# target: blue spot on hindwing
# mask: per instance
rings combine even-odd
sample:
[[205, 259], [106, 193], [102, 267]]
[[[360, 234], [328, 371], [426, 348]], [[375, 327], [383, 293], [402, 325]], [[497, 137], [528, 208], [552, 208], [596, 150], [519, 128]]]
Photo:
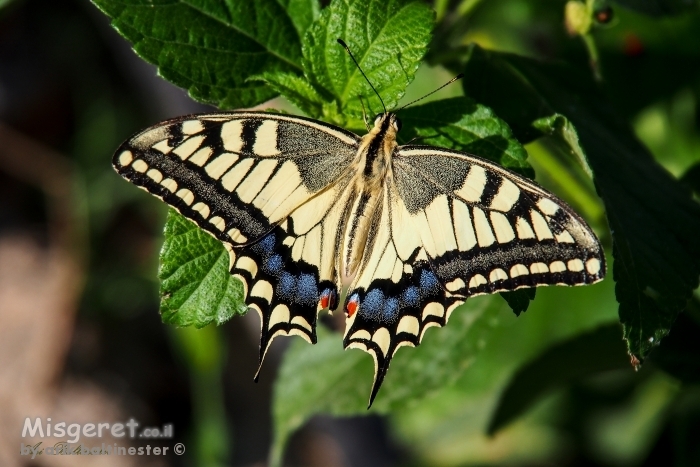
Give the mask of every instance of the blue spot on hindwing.
[[297, 287], [297, 278], [291, 274], [287, 272], [282, 272], [277, 287], [277, 293], [282, 297], [292, 297]]
[[391, 322], [395, 320], [398, 315], [399, 307], [399, 300], [393, 297], [390, 297], [385, 301], [383, 311], [383, 316], [384, 320]]
[[366, 295], [360, 307], [360, 314], [367, 318], [378, 320], [384, 307], [385, 298], [383, 292], [378, 289], [371, 289]]
[[432, 271], [428, 270], [421, 270], [420, 281], [421, 288], [428, 289], [432, 288], [439, 285], [438, 279]]
[[275, 245], [276, 241], [275, 234], [271, 233], [265, 237], [259, 242], [252, 247], [253, 251], [254, 251], [262, 256], [266, 256], [273, 252]]
[[[305, 307], [315, 307], [319, 299], [318, 281], [314, 273], [302, 272], [300, 264], [286, 259], [276, 251], [277, 243], [275, 233], [269, 233], [258, 242], [250, 246], [250, 250], [256, 253], [259, 257], [259, 263], [263, 272], [278, 279], [275, 288], [275, 293], [283, 303], [301, 305]], [[327, 294], [330, 302], [331, 292], [329, 288]]]
[[319, 295], [317, 282], [313, 275], [309, 274], [304, 274], [302, 273], [299, 278], [297, 284], [297, 292], [296, 296], [297, 302], [304, 305], [313, 306], [318, 300]]
[[428, 270], [421, 270], [419, 282], [420, 284], [420, 292], [423, 297], [437, 293], [441, 290], [439, 282], [437, 277], [432, 271]]
[[279, 254], [275, 254], [270, 256], [265, 260], [264, 259], [264, 264], [263, 269], [269, 274], [274, 275], [278, 275], [281, 271], [284, 265], [283, 259]]
[[413, 307], [417, 307], [419, 304], [420, 296], [420, 292], [417, 286], [408, 286], [404, 291], [401, 298], [404, 303], [408, 306]]

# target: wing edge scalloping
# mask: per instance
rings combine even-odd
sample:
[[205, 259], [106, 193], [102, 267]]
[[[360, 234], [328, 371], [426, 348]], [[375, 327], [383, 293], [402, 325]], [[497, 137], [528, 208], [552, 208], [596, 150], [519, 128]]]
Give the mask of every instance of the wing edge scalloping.
[[[336, 285], [331, 279], [321, 279], [321, 265], [309, 263], [302, 258], [296, 260], [292, 258], [291, 247], [283, 242], [290, 236], [288, 218], [255, 243], [245, 247], [232, 249], [239, 253], [239, 257], [229, 271], [243, 284], [245, 301], [248, 307], [256, 311], [260, 319], [261, 331], [259, 353], [259, 365], [254, 378], [257, 382], [266, 355], [275, 337], [298, 335], [311, 344], [317, 343], [316, 326], [319, 313], [323, 310], [337, 308], [339, 294]], [[271, 246], [266, 240], [274, 236]], [[247, 258], [251, 260], [240, 264], [241, 260]], [[301, 239], [307, 234], [296, 236]], [[245, 267], [248, 263], [255, 268]], [[270, 261], [273, 256], [276, 261]], [[308, 283], [310, 278], [313, 284]]]
[[[428, 328], [437, 326], [442, 328], [447, 322], [452, 312], [467, 299], [449, 292], [440, 281], [428, 260], [415, 260], [424, 248], [420, 238], [413, 239], [419, 241], [412, 255], [403, 261], [393, 235], [397, 216], [404, 223], [413, 224], [412, 218], [396, 210], [403, 201], [388, 184], [383, 190], [381, 214], [371, 228], [374, 233], [373, 242], [378, 241], [368, 256], [361, 261], [361, 268], [346, 295], [344, 307], [346, 311], [346, 327], [343, 339], [345, 349], [357, 348], [370, 354], [374, 362], [374, 378], [370, 394], [368, 408], [371, 406], [380, 389], [396, 351], [403, 346], [419, 346]], [[377, 278], [376, 273], [381, 266], [388, 248], [393, 248], [393, 260], [401, 263], [401, 275], [395, 281], [393, 271], [387, 277]], [[364, 274], [369, 274], [371, 279], [365, 283]], [[377, 231], [385, 228], [386, 237]]]
[[[371, 407], [382, 386], [391, 363], [397, 351], [403, 347], [418, 347], [422, 342], [428, 329], [432, 327], [445, 327], [452, 313], [460, 306], [464, 304], [468, 297], [458, 296], [440, 288], [443, 298], [435, 297], [428, 299], [421, 305], [416, 314], [405, 314], [393, 322], [380, 324], [370, 333], [369, 328], [351, 329], [356, 317], [346, 327], [346, 334], [343, 339], [345, 351], [352, 348], [360, 349], [372, 356], [374, 363], [374, 377], [371, 389], [367, 409]], [[406, 317], [412, 317], [419, 327], [411, 332], [403, 329], [403, 322]], [[425, 312], [435, 304], [440, 310], [439, 314]], [[353, 291], [366, 296], [373, 289], [372, 284], [367, 290]], [[382, 343], [382, 335], [378, 336], [382, 330], [385, 334], [384, 339], [388, 339], [387, 343]], [[354, 314], [359, 317], [359, 310]]]
[[[530, 181], [523, 179], [527, 183], [519, 184], [519, 177], [513, 177], [510, 173], [501, 169], [494, 172], [501, 178], [498, 188], [506, 181], [517, 185], [520, 190], [527, 198], [527, 203], [530, 209], [535, 209], [552, 222], [558, 222], [558, 220], [547, 214], [539, 204], [541, 200], [547, 200], [555, 205], [581, 225], [594, 240], [593, 244], [587, 247], [585, 243], [576, 242], [573, 250], [578, 255], [584, 256], [584, 261], [596, 260], [599, 268], [592, 274], [582, 260], [576, 259], [581, 265], [581, 278], [568, 278], [568, 282], [556, 281], [555, 273], [550, 273], [546, 276], [538, 277], [530, 283], [514, 283], [505, 287], [494, 286], [492, 290], [472, 293], [466, 288], [462, 294], [459, 290], [452, 291], [448, 290], [446, 280], [437, 274], [435, 260], [440, 257], [433, 258], [426, 252], [429, 268], [439, 279], [439, 284], [446, 297], [440, 301], [446, 304], [448, 297], [454, 299], [448, 306], [450, 313], [465, 301], [467, 297], [485, 294], [551, 285], [561, 285], [574, 286], [592, 284], [601, 281], [605, 275], [605, 258], [600, 243], [586, 222], [566, 203], [554, 195], [540, 188], [532, 190]], [[378, 328], [370, 334], [371, 328], [357, 330], [354, 325], [355, 321], [352, 316], [347, 322], [344, 343], [346, 348], [358, 348], [372, 355], [375, 365], [375, 379], [370, 397], [369, 405], [370, 407], [380, 388], [394, 354], [401, 347], [406, 345], [415, 346], [420, 344], [427, 328], [434, 326], [444, 326], [447, 322], [447, 318], [442, 321], [426, 319], [419, 320], [420, 328], [420, 337], [416, 339], [397, 339], [402, 333], [397, 330], [388, 332], [390, 340], [385, 352], [375, 338]], [[523, 265], [519, 264], [508, 265], [509, 272], [512, 273], [512, 269]], [[528, 192], [534, 192], [539, 197], [538, 201], [534, 200]], [[428, 302], [422, 309], [422, 313], [434, 302]], [[357, 295], [357, 302], [360, 306], [364, 300]], [[349, 293], [346, 299], [346, 306], [353, 295]], [[452, 190], [444, 190], [446, 194], [453, 195]], [[366, 293], [372, 289], [373, 280], [368, 287]], [[508, 274], [509, 282], [516, 278]], [[358, 336], [360, 332], [365, 332], [366, 336], [362, 335]], [[504, 280], [498, 285], [507, 284]], [[431, 148], [431, 153], [437, 152]], [[396, 246], [390, 243], [396, 251]], [[425, 213], [426, 208], [420, 210]], [[409, 213], [410, 218], [415, 217]], [[466, 200], [461, 201], [467, 204]]]
[[[245, 299], [258, 314], [261, 322], [260, 360], [256, 378], [259, 374], [266, 354], [275, 337], [282, 335], [299, 335], [311, 344], [316, 344], [316, 325], [319, 314], [325, 309], [332, 310], [337, 309], [339, 298], [338, 286], [337, 255], [331, 256], [331, 264], [327, 269], [332, 272], [327, 278], [324, 274], [323, 260], [330, 257], [322, 255], [319, 249], [317, 262], [309, 262], [304, 254], [294, 259], [293, 244], [302, 239], [305, 245], [308, 235], [319, 229], [318, 235], [324, 237], [337, 247], [343, 229], [344, 209], [333, 210], [339, 205], [348, 204], [338, 202], [353, 194], [351, 190], [342, 188], [342, 176], [339, 180], [316, 193], [260, 238], [248, 245], [232, 247], [243, 257], [252, 256], [251, 261], [255, 266], [255, 272], [237, 263], [231, 267], [231, 273], [243, 283]], [[313, 275], [316, 293], [313, 299], [314, 308], [301, 311], [295, 309], [300, 304], [289, 300], [281, 300], [280, 282], [278, 277], [267, 304], [251, 293], [260, 279], [258, 276], [259, 267], [265, 268], [266, 261], [273, 255], [283, 262], [280, 268], [281, 273], [288, 273], [287, 268], [293, 267], [299, 275]], [[320, 218], [303, 233], [296, 232], [294, 217], [295, 212], [331, 190], [336, 190], [333, 203], [324, 203], [325, 211], [316, 213]], [[287, 322], [283, 321], [272, 323], [272, 318], [279, 305], [285, 305], [288, 316]], [[274, 246], [260, 247], [266, 240], [275, 235]], [[294, 238], [292, 245], [284, 243], [290, 238]], [[303, 323], [295, 321], [301, 316]], [[339, 220], [338, 224], [334, 225], [335, 220]], [[264, 307], [268, 312], [263, 312]]]
[[[244, 302], [248, 309], [253, 309], [258, 313], [261, 323], [261, 339], [259, 367], [255, 375], [256, 382], [261, 370], [264, 358], [274, 338], [280, 335], [298, 335], [311, 344], [316, 344], [316, 318], [321, 310], [327, 308], [332, 309], [337, 306], [337, 286], [331, 281], [318, 279], [317, 284], [322, 291], [319, 298], [325, 298], [330, 306], [315, 309], [313, 321], [304, 318], [310, 329], [294, 321], [300, 314], [290, 319], [289, 325], [285, 327], [283, 323], [275, 323], [274, 327], [282, 327], [278, 330], [266, 329], [276, 308], [282, 304], [269, 305], [269, 313], [264, 313], [260, 305], [251, 299], [252, 290], [258, 282], [254, 277], [247, 278], [239, 272], [252, 272], [244, 267], [236, 268], [236, 264], [240, 259], [245, 257], [246, 250], [258, 244], [288, 220], [286, 219], [273, 226], [259, 237], [244, 244], [235, 244], [217, 237], [213, 231], [203, 227], [194, 217], [184, 212], [179, 202], [166, 201], [164, 196], [175, 196], [171, 192], [158, 183], [141, 183], [140, 172], [133, 170], [134, 177], [128, 177], [136, 186], [163, 200], [167, 205], [185, 218], [222, 243], [229, 255], [229, 271], [232, 276], [241, 283], [243, 290]], [[126, 176], [123, 171], [119, 170], [120, 175]], [[318, 268], [318, 266], [309, 264], [309, 266]], [[296, 264], [302, 261], [291, 261]], [[179, 201], [179, 197], [172, 200]], [[258, 262], [253, 260], [257, 267]], [[163, 196], [158, 193], [163, 191]], [[273, 331], [271, 335], [268, 331]]]

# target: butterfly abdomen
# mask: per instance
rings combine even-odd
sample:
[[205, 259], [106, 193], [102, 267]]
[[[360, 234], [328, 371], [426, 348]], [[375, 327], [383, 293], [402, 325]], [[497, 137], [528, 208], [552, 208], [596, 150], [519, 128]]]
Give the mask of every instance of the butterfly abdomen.
[[375, 125], [362, 140], [359, 146], [355, 164], [357, 169], [353, 183], [353, 189], [358, 195], [356, 203], [351, 211], [346, 227], [343, 255], [343, 264], [342, 269], [344, 278], [352, 278], [361, 267], [366, 250], [371, 250], [373, 243], [372, 231], [377, 229], [375, 224], [380, 220], [381, 203], [384, 186], [392, 181], [391, 170], [391, 158], [397, 146], [396, 139], [397, 128], [395, 124], [395, 114], [380, 114], [375, 121]]

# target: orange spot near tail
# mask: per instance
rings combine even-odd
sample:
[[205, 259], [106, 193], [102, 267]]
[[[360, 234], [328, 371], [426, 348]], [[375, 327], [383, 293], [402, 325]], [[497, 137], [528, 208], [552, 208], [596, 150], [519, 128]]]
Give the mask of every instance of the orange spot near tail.
[[352, 317], [357, 310], [358, 305], [357, 302], [353, 301], [350, 301], [346, 307], [348, 312], [348, 317]]

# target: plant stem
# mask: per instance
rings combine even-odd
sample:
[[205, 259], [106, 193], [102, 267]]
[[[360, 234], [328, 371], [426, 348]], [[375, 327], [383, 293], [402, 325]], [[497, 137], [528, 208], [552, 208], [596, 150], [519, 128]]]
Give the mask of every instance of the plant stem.
[[460, 4], [457, 9], [457, 13], [461, 16], [467, 16], [480, 4], [482, 0], [463, 0]]

